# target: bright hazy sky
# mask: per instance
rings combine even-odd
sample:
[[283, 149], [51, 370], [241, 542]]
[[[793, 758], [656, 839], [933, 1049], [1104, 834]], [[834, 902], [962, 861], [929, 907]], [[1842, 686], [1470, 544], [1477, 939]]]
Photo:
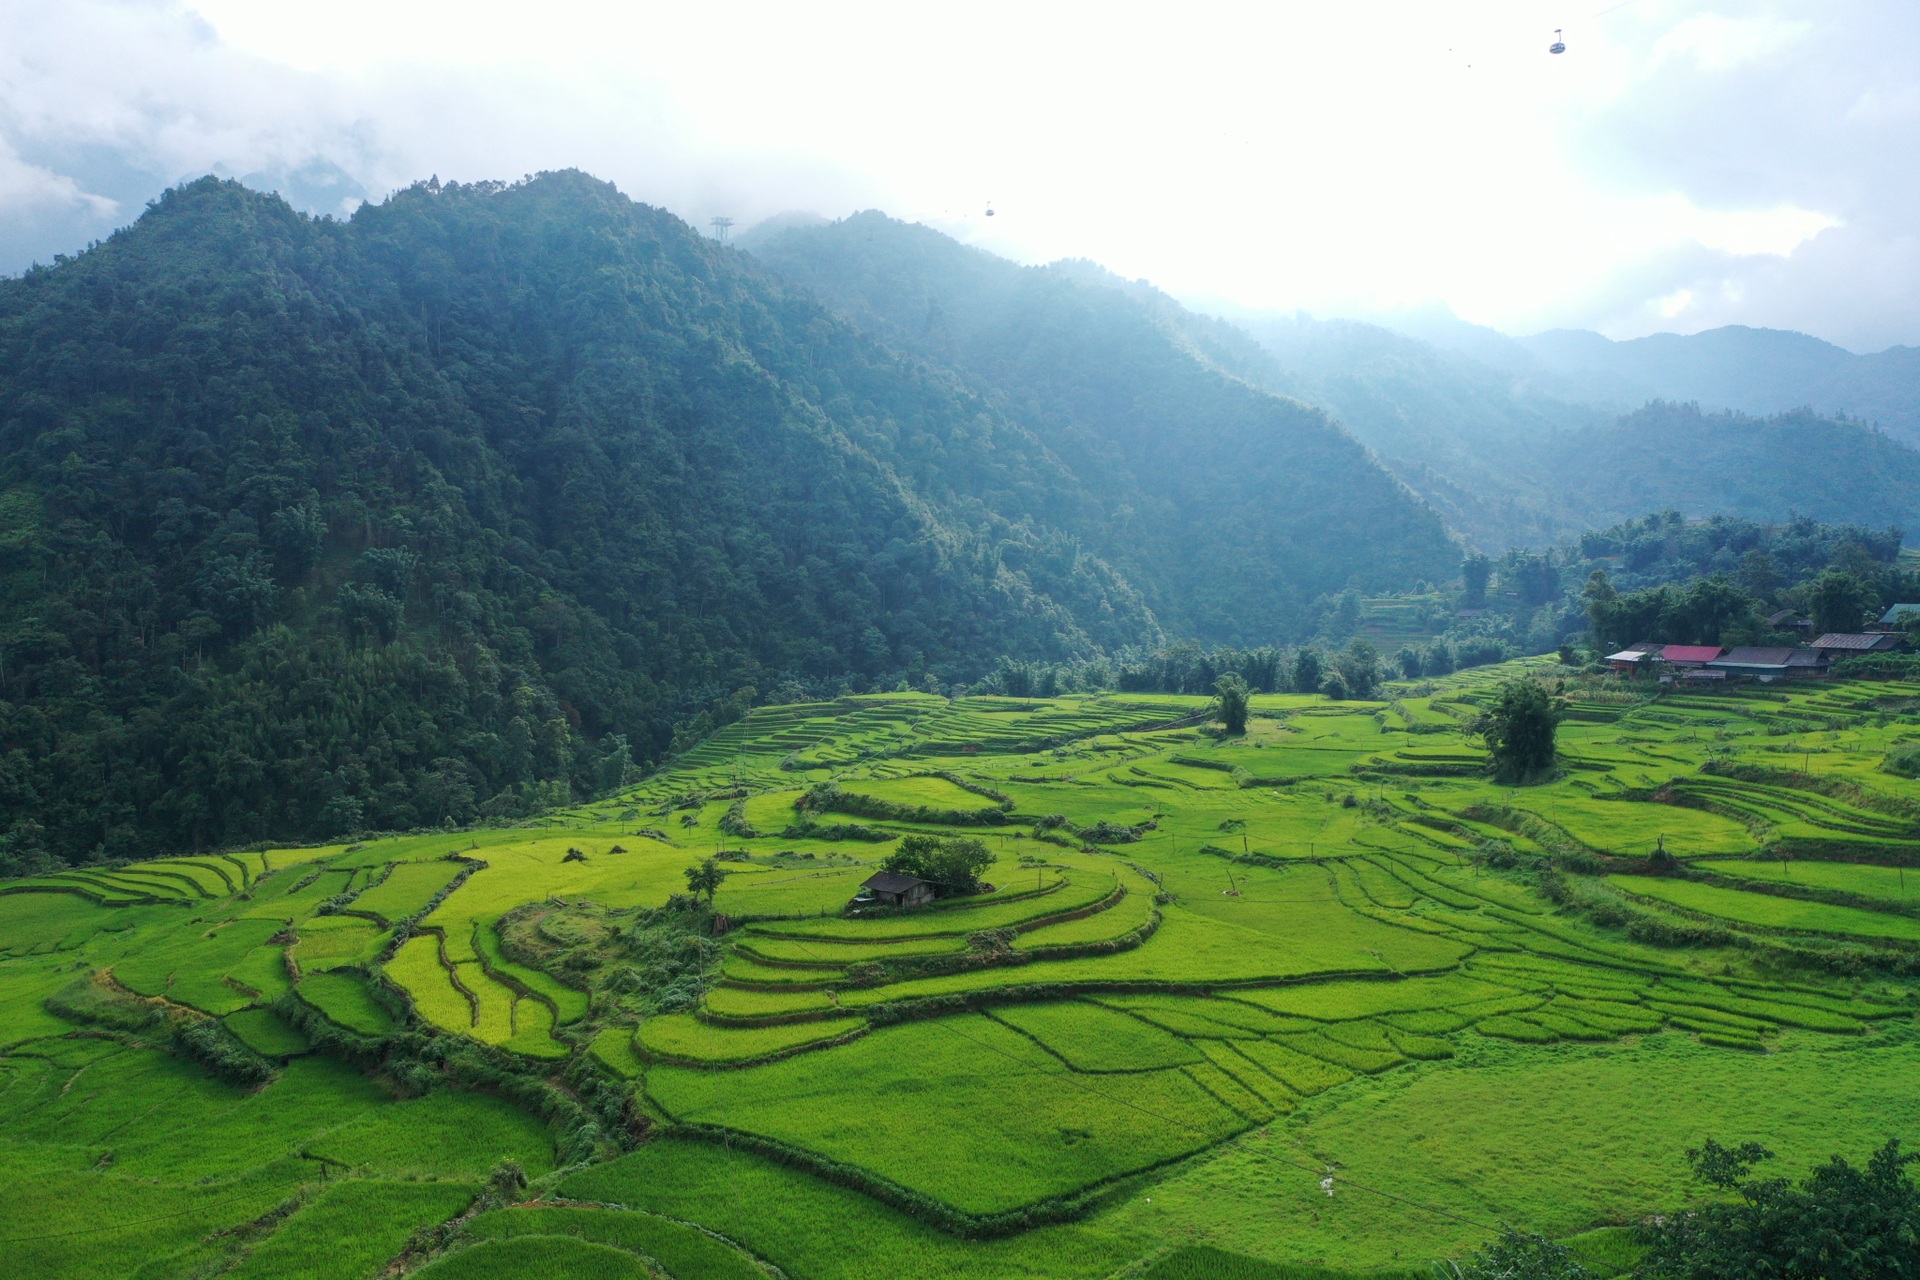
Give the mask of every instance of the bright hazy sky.
[[[1915, 0], [1526, 0], [1217, 4], [605, 3], [582, 0], [0, 0], [0, 270], [15, 271], [123, 226], [165, 185], [212, 171], [281, 191], [303, 209], [339, 213], [427, 175], [469, 181], [577, 165], [703, 227], [715, 213], [751, 221], [793, 208], [837, 216], [874, 206], [1024, 261], [1088, 257], [1210, 309], [1303, 309], [1325, 317], [1445, 304], [1464, 317], [1518, 334], [1565, 324], [1623, 337], [1736, 323], [1800, 329], [1860, 351], [1920, 342], [1920, 10]], [[1566, 54], [1547, 54], [1555, 27], [1565, 29]]]

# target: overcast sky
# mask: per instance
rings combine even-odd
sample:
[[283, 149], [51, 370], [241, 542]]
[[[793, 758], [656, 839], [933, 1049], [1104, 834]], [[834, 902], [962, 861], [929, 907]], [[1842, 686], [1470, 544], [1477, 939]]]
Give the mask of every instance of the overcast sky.
[[[1734, 323], [1799, 329], [1859, 351], [1920, 342], [1920, 10], [1915, 0], [1569, 0], [1207, 4], [888, 3], [672, 4], [470, 0], [5, 0], [0, 3], [0, 272], [72, 251], [130, 221], [165, 186], [208, 172], [245, 178], [315, 212], [342, 213], [427, 175], [469, 181], [577, 165], [703, 227], [717, 213], [750, 222], [792, 208], [836, 216], [874, 206], [1024, 261], [1086, 256], [1206, 307], [1364, 314], [1436, 304], [1515, 334], [1574, 325], [1621, 337]], [[1567, 52], [1546, 52], [1558, 26]]]

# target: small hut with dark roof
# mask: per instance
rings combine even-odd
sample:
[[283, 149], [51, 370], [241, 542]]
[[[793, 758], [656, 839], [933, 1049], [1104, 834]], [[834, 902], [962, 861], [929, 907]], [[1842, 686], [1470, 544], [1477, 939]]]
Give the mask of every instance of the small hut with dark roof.
[[900, 907], [918, 906], [932, 901], [936, 895], [934, 885], [917, 877], [901, 873], [883, 870], [869, 877], [849, 905], [856, 908], [875, 906]]

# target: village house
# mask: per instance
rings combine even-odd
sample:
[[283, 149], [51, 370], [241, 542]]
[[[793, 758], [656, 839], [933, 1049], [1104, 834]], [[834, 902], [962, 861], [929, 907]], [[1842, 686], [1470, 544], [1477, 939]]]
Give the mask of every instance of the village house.
[[1638, 642], [1618, 652], [1606, 656], [1603, 660], [1612, 671], [1622, 674], [1639, 675], [1651, 670], [1662, 646], [1649, 642]]
[[1724, 652], [1720, 646], [1698, 645], [1669, 645], [1662, 646], [1657, 660], [1663, 683], [1677, 680], [1694, 681], [1710, 681], [1725, 680], [1726, 673], [1708, 666]]
[[1810, 647], [1829, 661], [1872, 653], [1889, 652], [1901, 646], [1904, 638], [1899, 632], [1868, 632], [1864, 633], [1826, 633], [1812, 641]]
[[1708, 664], [1709, 669], [1719, 671], [1730, 677], [1750, 677], [1764, 683], [1793, 678], [1808, 678], [1824, 674], [1829, 664], [1816, 650], [1793, 647], [1762, 647], [1745, 646], [1734, 648]]
[[1702, 683], [1746, 679], [1769, 683], [1780, 680], [1816, 678], [1828, 674], [1835, 657], [1851, 652], [1869, 652], [1892, 647], [1884, 642], [1898, 638], [1885, 635], [1864, 635], [1852, 637], [1821, 637], [1836, 642], [1833, 654], [1815, 646], [1742, 646], [1727, 650], [1715, 645], [1663, 645], [1651, 642], [1639, 642], [1601, 659], [1612, 672], [1632, 676], [1657, 672], [1661, 683]]
[[932, 901], [935, 896], [935, 885], [911, 875], [883, 870], [869, 877], [849, 904], [851, 908], [877, 907], [881, 906], [899, 908], [918, 906]]
[[1902, 614], [1909, 615], [1912, 619], [1920, 620], [1920, 603], [1895, 603], [1887, 608], [1878, 621], [1869, 629], [1873, 631], [1897, 631], [1902, 629], [1907, 619], [1903, 619]]

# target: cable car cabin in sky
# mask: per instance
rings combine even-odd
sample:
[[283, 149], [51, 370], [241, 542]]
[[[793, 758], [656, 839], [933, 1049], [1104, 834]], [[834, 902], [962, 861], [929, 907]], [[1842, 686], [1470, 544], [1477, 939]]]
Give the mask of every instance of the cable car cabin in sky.
[[1556, 29], [1554, 38], [1548, 49], [1550, 54], [1557, 55], [1564, 53], [1566, 48], [1565, 44], [1562, 38], [1562, 29]]

